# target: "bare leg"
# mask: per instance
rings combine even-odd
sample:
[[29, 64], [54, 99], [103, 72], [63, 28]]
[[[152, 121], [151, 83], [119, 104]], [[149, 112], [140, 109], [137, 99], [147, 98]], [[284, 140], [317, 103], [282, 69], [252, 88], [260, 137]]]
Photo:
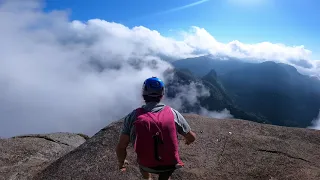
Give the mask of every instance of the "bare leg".
[[145, 171], [140, 168], [140, 171], [142, 175], [143, 179], [152, 180], [152, 176], [151, 173]]
[[160, 173], [159, 176], [158, 180], [169, 180], [172, 178], [170, 178], [172, 174], [174, 171], [167, 171], [169, 172]]

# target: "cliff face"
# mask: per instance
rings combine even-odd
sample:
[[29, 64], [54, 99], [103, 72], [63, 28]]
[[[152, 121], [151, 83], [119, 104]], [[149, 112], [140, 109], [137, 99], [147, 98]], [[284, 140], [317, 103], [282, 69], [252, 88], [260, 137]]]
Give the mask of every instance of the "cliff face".
[[[185, 115], [192, 128], [197, 134], [197, 139], [195, 143], [189, 146], [186, 145], [180, 136], [180, 152], [182, 159], [187, 166], [175, 172], [172, 179], [228, 179], [283, 180], [288, 179], [292, 180], [299, 179], [317, 180], [320, 179], [320, 131], [307, 129], [291, 128], [255, 123], [255, 122], [239, 120], [220, 120], [202, 117], [195, 115]], [[58, 179], [126, 179], [130, 180], [141, 179], [139, 171], [136, 165], [135, 155], [131, 146], [128, 150], [128, 159], [130, 164], [125, 173], [118, 172], [117, 167], [117, 161], [115, 153], [115, 147], [119, 137], [119, 133], [122, 125], [122, 121], [114, 123], [103, 129], [90, 139], [69, 153], [52, 163], [33, 179]]]

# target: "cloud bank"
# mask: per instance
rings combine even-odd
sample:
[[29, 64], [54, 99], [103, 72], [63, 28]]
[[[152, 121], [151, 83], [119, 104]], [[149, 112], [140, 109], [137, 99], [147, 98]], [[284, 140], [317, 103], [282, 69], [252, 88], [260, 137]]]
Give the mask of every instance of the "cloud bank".
[[[0, 3], [0, 66], [0, 136], [8, 137], [20, 134], [54, 132], [58, 131], [81, 132], [91, 135], [114, 120], [121, 118], [142, 103], [140, 92], [143, 80], [151, 76], [157, 76], [166, 80], [169, 78], [163, 76], [163, 72], [173, 67], [163, 58], [172, 60], [209, 53], [214, 54], [262, 59], [267, 59], [301, 64], [300, 60], [304, 60], [310, 64], [306, 67], [308, 73], [320, 72], [319, 61], [312, 61], [308, 59], [311, 52], [302, 46], [293, 47], [265, 42], [257, 44], [244, 44], [236, 41], [225, 44], [218, 42], [206, 30], [193, 26], [190, 31], [183, 33], [184, 39], [179, 41], [163, 36], [158, 32], [141, 26], [130, 29], [124, 25], [99, 19], [93, 19], [86, 22], [70, 21], [66, 12], [60, 11], [44, 12], [39, 1], [5, 0]], [[186, 92], [181, 92], [178, 99], [168, 100], [169, 104], [178, 108], [180, 100], [184, 94], [189, 94], [184, 98], [192, 102], [197, 101], [189, 97], [206, 95], [205, 90], [201, 92], [193, 91], [191, 85]], [[210, 114], [204, 110], [204, 114]]]
[[[176, 94], [174, 98], [170, 98], [164, 99], [164, 103], [169, 104], [174, 108], [177, 109], [181, 109], [182, 112], [188, 112], [188, 111], [180, 107], [184, 107], [186, 104], [191, 107], [194, 106], [199, 106], [199, 102], [198, 99], [200, 97], [209, 97], [210, 93], [208, 89], [206, 89], [204, 85], [198, 82], [192, 82], [188, 85], [184, 85], [177, 83], [173, 84], [174, 90]], [[167, 80], [170, 81], [170, 77], [168, 77]]]

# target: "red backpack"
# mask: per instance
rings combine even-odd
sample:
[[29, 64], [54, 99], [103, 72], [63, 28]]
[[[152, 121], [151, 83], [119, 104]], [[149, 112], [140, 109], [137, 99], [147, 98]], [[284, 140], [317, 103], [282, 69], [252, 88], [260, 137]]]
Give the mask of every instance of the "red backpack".
[[166, 106], [159, 112], [148, 112], [141, 108], [136, 109], [136, 120], [134, 123], [136, 137], [134, 145], [134, 148], [137, 155], [137, 159], [139, 164], [145, 167], [168, 166], [173, 166], [177, 164], [184, 165], [179, 156], [178, 147], [178, 140], [177, 136], [175, 123], [174, 119], [174, 115], [170, 107]]

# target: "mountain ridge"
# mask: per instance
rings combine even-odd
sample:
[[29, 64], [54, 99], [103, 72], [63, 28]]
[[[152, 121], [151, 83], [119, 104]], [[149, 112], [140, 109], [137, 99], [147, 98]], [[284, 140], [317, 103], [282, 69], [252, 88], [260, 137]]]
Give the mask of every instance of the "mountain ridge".
[[[192, 83], [198, 83], [195, 88], [198, 90], [202, 88], [202, 87], [209, 91], [209, 96], [200, 96], [197, 103], [190, 105], [187, 101], [183, 101], [183, 105], [177, 110], [184, 112], [200, 114], [201, 108], [205, 108], [210, 111], [221, 111], [227, 109], [235, 118], [251, 120], [256, 122], [267, 123], [271, 123], [265, 119], [265, 117], [259, 115], [259, 116], [251, 112], [245, 112], [235, 104], [233, 99], [229, 97], [229, 94], [224, 90], [223, 86], [215, 76], [216, 73], [212, 70], [207, 76], [201, 77], [203, 78], [194, 76], [191, 72], [179, 69], [175, 69], [170, 72], [173, 73], [172, 79], [167, 82], [167, 98], [172, 99], [177, 98], [177, 87], [180, 86], [190, 85]], [[186, 92], [188, 97], [189, 93], [190, 92]]]
[[265, 122], [283, 126], [300, 127], [307, 127], [311, 125], [313, 119], [318, 115], [320, 107], [320, 81], [315, 78], [300, 74], [296, 68], [287, 64], [270, 61], [255, 63], [245, 62], [242, 60], [234, 58], [229, 58], [229, 60], [221, 60], [221, 57], [217, 57], [205, 56], [200, 57], [183, 59], [172, 63], [175, 68], [182, 68], [187, 69], [199, 77], [204, 77], [208, 75], [212, 69], [216, 72], [216, 77], [214, 72], [211, 77], [215, 77], [221, 84], [225, 91], [238, 107], [248, 113], [252, 113], [263, 118]]

